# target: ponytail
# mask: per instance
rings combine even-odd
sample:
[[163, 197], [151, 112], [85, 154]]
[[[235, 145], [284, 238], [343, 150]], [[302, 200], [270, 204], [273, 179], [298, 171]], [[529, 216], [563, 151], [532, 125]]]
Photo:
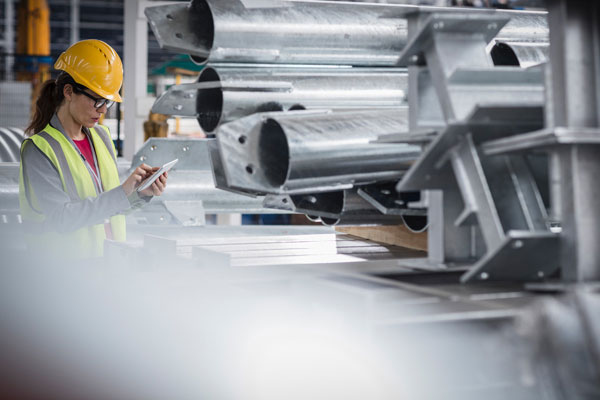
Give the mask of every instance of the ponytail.
[[64, 99], [63, 89], [66, 84], [74, 84], [74, 80], [69, 74], [62, 72], [56, 80], [52, 79], [45, 81], [42, 85], [39, 96], [36, 102], [35, 111], [31, 121], [27, 128], [25, 129], [25, 133], [27, 136], [31, 136], [42, 131], [50, 121], [52, 117]]

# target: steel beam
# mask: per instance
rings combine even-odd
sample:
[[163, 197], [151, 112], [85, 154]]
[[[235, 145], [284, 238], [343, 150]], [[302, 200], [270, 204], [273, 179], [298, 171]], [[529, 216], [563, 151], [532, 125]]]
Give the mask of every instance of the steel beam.
[[[548, 5], [549, 12], [552, 78], [552, 97], [549, 101], [549, 112], [553, 113], [553, 121], [556, 127], [566, 127], [572, 129], [598, 128], [600, 124], [600, 100], [598, 95], [600, 86], [600, 63], [598, 59], [600, 48], [600, 29], [598, 24], [600, 19], [600, 6], [596, 2], [551, 0]], [[563, 146], [554, 151], [557, 156], [558, 177], [560, 184], [560, 200], [562, 225], [561, 246], [562, 255], [561, 259], [563, 279], [570, 281], [600, 280], [600, 252], [596, 249], [600, 239], [600, 187], [597, 183], [597, 179], [600, 174], [600, 146], [575, 144], [571, 146]]]

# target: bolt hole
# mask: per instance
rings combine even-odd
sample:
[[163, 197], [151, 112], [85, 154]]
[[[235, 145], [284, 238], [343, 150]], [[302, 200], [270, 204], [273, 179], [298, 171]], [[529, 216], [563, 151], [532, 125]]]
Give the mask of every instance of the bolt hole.
[[174, 20], [173, 16], [171, 14], [167, 14], [166, 17], [167, 20], [172, 21]]
[[283, 198], [282, 201], [282, 203], [287, 204], [288, 202], [287, 198]]
[[247, 139], [248, 138], [244, 135], [243, 135], [239, 137], [238, 140], [240, 144], [245, 144], [245, 143]]
[[179, 32], [174, 35], [179, 39], [182, 39], [183, 38], [183, 34]]
[[245, 169], [247, 173], [252, 174], [254, 173], [254, 169], [253, 165], [249, 164], [250, 165], [247, 165]]
[[317, 198], [314, 196], [306, 196], [305, 199], [308, 203], [312, 204], [316, 204], [317, 202]]

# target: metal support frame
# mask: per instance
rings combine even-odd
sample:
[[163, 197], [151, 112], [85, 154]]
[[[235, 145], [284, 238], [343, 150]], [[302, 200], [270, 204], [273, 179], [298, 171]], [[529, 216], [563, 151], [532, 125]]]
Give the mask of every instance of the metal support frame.
[[[354, 160], [339, 169], [347, 173], [326, 174], [342, 151], [335, 147], [327, 156], [314, 150], [330, 130], [337, 140], [343, 128], [337, 120], [341, 114], [322, 117], [309, 112], [292, 116], [287, 113], [256, 114], [222, 125], [219, 129], [215, 174], [217, 185], [251, 194], [270, 193], [268, 201], [278, 208], [324, 212], [297, 200], [327, 198], [329, 191], [353, 189], [372, 207], [387, 215], [404, 214], [402, 195], [408, 191], [428, 191], [430, 265], [471, 264], [461, 281], [494, 279], [527, 280], [546, 279], [562, 267], [562, 278], [573, 281], [599, 279], [600, 254], [595, 251], [595, 244], [600, 241], [600, 216], [596, 200], [600, 194], [593, 178], [600, 175], [599, 102], [600, 51], [599, 6], [590, 7], [582, 1], [551, 0], [550, 5], [551, 69], [538, 65], [520, 68], [529, 59], [534, 65], [545, 59], [549, 43], [537, 18], [545, 16], [487, 10], [475, 12], [459, 9], [420, 7], [377, 8], [377, 12], [387, 11], [383, 26], [403, 26], [393, 35], [381, 34], [370, 37], [374, 42], [364, 43], [360, 60], [347, 61], [353, 65], [369, 65], [364, 56], [391, 38], [389, 49], [402, 49], [392, 64], [379, 60], [375, 65], [408, 66], [409, 110], [408, 129], [384, 130], [379, 117], [372, 127], [356, 124], [360, 131], [377, 132], [378, 136], [347, 158]], [[315, 9], [341, 16], [342, 10], [327, 2], [258, 9], [239, 8], [236, 1], [199, 1], [151, 9], [146, 13], [162, 46], [192, 54], [196, 61], [290, 62], [277, 51], [293, 49], [300, 39], [290, 33], [269, 41], [257, 40], [259, 52], [233, 50], [242, 42], [228, 42], [232, 30], [260, 24], [264, 16], [282, 15], [282, 21], [301, 30], [306, 18], [295, 20], [292, 15], [320, 15]], [[418, 142], [424, 148], [415, 162], [403, 170], [396, 164], [384, 167], [386, 174], [361, 178], [366, 164], [361, 157], [376, 144], [391, 146]], [[337, 50], [346, 48], [326, 35], [332, 32], [346, 32], [359, 18], [351, 13], [336, 21], [344, 21], [343, 27], [329, 26], [328, 33], [318, 37], [328, 44], [326, 59], [312, 55], [296, 63], [341, 62], [333, 56]], [[495, 64], [489, 50], [499, 43], [517, 43], [513, 61]], [[289, 90], [289, 85], [243, 85], [275, 99], [271, 91]], [[314, 129], [320, 135], [308, 138], [307, 131], [323, 118], [337, 122], [330, 127]], [[563, 225], [561, 236], [550, 229], [557, 220]], [[191, 21], [211, 21], [198, 32]], [[272, 166], [281, 166], [280, 160], [292, 160], [274, 175]], [[393, 191], [381, 186], [400, 178]], [[532, 151], [543, 156], [532, 165]], [[246, 40], [267, 28], [243, 35]], [[232, 88], [240, 89], [237, 77]], [[364, 6], [362, 16], [371, 9]], [[356, 116], [362, 125], [365, 117]]]
[[144, 0], [137, 0], [124, 2], [124, 18], [125, 22], [124, 43], [124, 83], [123, 87], [124, 97], [124, 130], [126, 134], [123, 154], [125, 158], [131, 159], [136, 151], [143, 144], [143, 122], [146, 116], [144, 111], [140, 107], [146, 95], [147, 79], [147, 60], [148, 56], [147, 45], [147, 22], [143, 12], [145, 6], [148, 2]]
[[[545, 207], [535, 180], [523, 155], [489, 155], [482, 151], [482, 143], [540, 129], [543, 125], [543, 72], [540, 68], [494, 67], [486, 50], [487, 44], [509, 20], [494, 13], [474, 15], [458, 14], [440, 14], [423, 12], [409, 17], [409, 38], [400, 62], [416, 65], [409, 68], [409, 91], [411, 130], [430, 129], [442, 123], [439, 135], [426, 149], [423, 155], [397, 185], [398, 192], [410, 190], [441, 190], [443, 194], [431, 196], [430, 211], [434, 214], [430, 228], [430, 264], [471, 262], [472, 268], [462, 276], [462, 281], [495, 279], [526, 280], [541, 279], [553, 273], [558, 267], [557, 236], [549, 230]], [[540, 248], [545, 257], [534, 255]], [[534, 261], [543, 258], [541, 265]]]
[[80, 7], [80, 0], [71, 0], [70, 5], [70, 43], [73, 44], [79, 41], [80, 35], [80, 19], [79, 15]]
[[14, 56], [13, 56], [15, 47], [14, 38], [14, 0], [5, 0], [5, 14], [4, 37], [3, 43], [6, 55], [5, 60], [5, 80], [10, 81], [14, 80], [13, 68], [14, 64]]
[[597, 250], [597, 244], [600, 240], [600, 189], [597, 184], [597, 178], [600, 173], [600, 101], [598, 95], [600, 88], [600, 63], [597, 59], [600, 54], [600, 31], [598, 27], [600, 8], [597, 4], [580, 1], [553, 0], [549, 2], [550, 48], [550, 67], [546, 75], [546, 129], [490, 142], [483, 146], [487, 154], [498, 154], [540, 149], [549, 151], [550, 167], [552, 217], [561, 223], [560, 250], [561, 280], [568, 282], [596, 281], [600, 279], [600, 254]]
[[[600, 63], [598, 59], [600, 55], [600, 6], [597, 2], [554, 0], [548, 2], [551, 44], [552, 98], [547, 111], [553, 113], [555, 126], [585, 132], [588, 128], [600, 128]], [[577, 281], [600, 280], [600, 252], [596, 249], [600, 239], [600, 188], [597, 182], [600, 171], [600, 146], [596, 145], [572, 144], [555, 148], [560, 184], [560, 201], [562, 224], [561, 246], [562, 278], [568, 281]]]

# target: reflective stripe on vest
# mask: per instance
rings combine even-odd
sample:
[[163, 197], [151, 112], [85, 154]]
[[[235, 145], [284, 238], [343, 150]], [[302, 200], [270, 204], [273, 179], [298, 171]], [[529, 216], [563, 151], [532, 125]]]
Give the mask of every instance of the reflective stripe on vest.
[[[105, 232], [103, 224], [91, 225], [70, 233], [62, 234], [51, 232], [43, 225], [45, 217], [39, 210], [37, 197], [33, 187], [24, 179], [26, 166], [21, 163], [20, 176], [20, 200], [21, 212], [25, 228], [38, 234], [28, 236], [30, 248], [38, 248], [45, 244], [48, 248], [61, 255], [72, 256], [76, 258], [101, 256], [103, 251]], [[47, 157], [57, 170], [60, 176], [64, 190], [72, 201], [76, 201], [97, 196], [96, 188], [93, 180], [79, 153], [62, 133], [48, 124], [44, 130], [28, 139], [22, 145], [21, 152], [28, 144], [33, 144]], [[99, 129], [90, 128], [90, 135], [98, 163], [99, 172], [104, 190], [108, 191], [120, 185], [116, 161], [116, 151], [108, 133], [108, 129], [103, 126]], [[111, 227], [115, 241], [125, 241], [125, 218], [122, 214], [110, 218]], [[47, 230], [42, 233], [42, 226]]]

